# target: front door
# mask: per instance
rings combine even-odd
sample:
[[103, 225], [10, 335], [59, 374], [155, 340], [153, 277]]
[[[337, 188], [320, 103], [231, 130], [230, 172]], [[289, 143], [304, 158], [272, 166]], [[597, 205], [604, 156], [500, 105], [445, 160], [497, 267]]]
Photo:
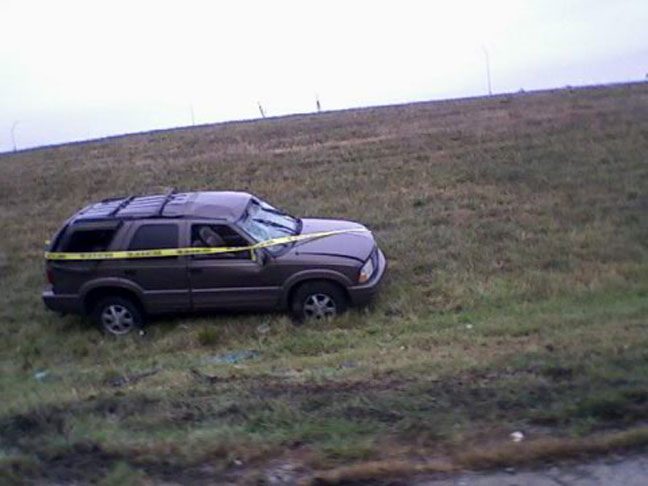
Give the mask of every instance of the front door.
[[[265, 264], [253, 256], [250, 250], [236, 252], [188, 257], [188, 264], [193, 309], [199, 310], [225, 308], [250, 309], [266, 309], [275, 307], [279, 301], [281, 288], [275, 280], [270, 264]], [[192, 246], [207, 247], [242, 247], [249, 246], [250, 242], [229, 225], [221, 224], [192, 223], [190, 230]]]

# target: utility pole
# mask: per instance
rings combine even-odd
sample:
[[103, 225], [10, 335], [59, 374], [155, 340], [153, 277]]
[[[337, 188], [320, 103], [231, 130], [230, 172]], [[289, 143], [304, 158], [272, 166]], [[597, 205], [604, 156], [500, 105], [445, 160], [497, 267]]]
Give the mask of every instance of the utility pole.
[[492, 96], [491, 80], [489, 55], [488, 51], [485, 46], [481, 46], [485, 56], [486, 68], [487, 81], [488, 89], [488, 96]]
[[262, 118], [266, 118], [265, 110], [264, 109], [260, 102], [257, 102], [258, 108], [262, 117]]
[[191, 118], [192, 126], [196, 126], [195, 125], [194, 111], [193, 104], [190, 104], [190, 108]]
[[316, 106], [317, 112], [321, 112], [321, 104], [319, 98], [319, 97], [316, 93]]
[[14, 121], [14, 122], [11, 129], [11, 134], [13, 146], [13, 151], [16, 152], [17, 150], [17, 148], [15, 138], [15, 129], [16, 127], [19, 123], [19, 121]]

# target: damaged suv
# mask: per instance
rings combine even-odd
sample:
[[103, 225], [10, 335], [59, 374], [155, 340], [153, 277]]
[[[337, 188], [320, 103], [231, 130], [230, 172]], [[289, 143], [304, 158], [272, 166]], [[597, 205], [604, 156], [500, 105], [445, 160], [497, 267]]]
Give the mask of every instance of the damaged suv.
[[[105, 200], [82, 209], [68, 220], [56, 234], [49, 245], [46, 264], [47, 276], [50, 286], [43, 293], [44, 304], [53, 311], [90, 315], [105, 332], [117, 335], [125, 334], [140, 326], [145, 316], [164, 313], [226, 309], [251, 310], [288, 309], [299, 320], [330, 318], [342, 312], [350, 305], [366, 304], [375, 293], [387, 267], [385, 256], [368, 230], [360, 224], [343, 220], [296, 218], [277, 209], [251, 194], [240, 192], [207, 192], [177, 193], [170, 191], [162, 195], [135, 196]], [[213, 248], [221, 248], [223, 252], [209, 253]], [[64, 257], [77, 254], [78, 259]]]

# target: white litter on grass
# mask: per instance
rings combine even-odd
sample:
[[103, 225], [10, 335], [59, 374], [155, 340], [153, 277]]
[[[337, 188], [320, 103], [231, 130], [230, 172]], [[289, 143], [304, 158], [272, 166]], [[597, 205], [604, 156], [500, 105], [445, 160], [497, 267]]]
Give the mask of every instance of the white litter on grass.
[[257, 327], [257, 331], [259, 334], [263, 334], [268, 333], [271, 329], [269, 324], [265, 323], [263, 323]]
[[519, 431], [515, 431], [510, 434], [510, 436], [513, 442], [520, 442], [524, 439], [524, 435], [523, 433]]
[[471, 324], [466, 324], [466, 329], [472, 329], [473, 327], [473, 325]]
[[46, 370], [39, 370], [34, 374], [34, 378], [37, 380], [42, 382], [43, 381], [49, 376], [50, 372]]

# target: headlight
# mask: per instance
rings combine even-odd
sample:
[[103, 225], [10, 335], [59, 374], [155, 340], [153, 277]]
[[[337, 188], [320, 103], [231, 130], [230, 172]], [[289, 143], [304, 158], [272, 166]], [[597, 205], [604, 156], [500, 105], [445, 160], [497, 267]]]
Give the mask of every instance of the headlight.
[[367, 282], [372, 276], [374, 272], [375, 268], [371, 257], [363, 266], [360, 271], [358, 282], [363, 283]]

